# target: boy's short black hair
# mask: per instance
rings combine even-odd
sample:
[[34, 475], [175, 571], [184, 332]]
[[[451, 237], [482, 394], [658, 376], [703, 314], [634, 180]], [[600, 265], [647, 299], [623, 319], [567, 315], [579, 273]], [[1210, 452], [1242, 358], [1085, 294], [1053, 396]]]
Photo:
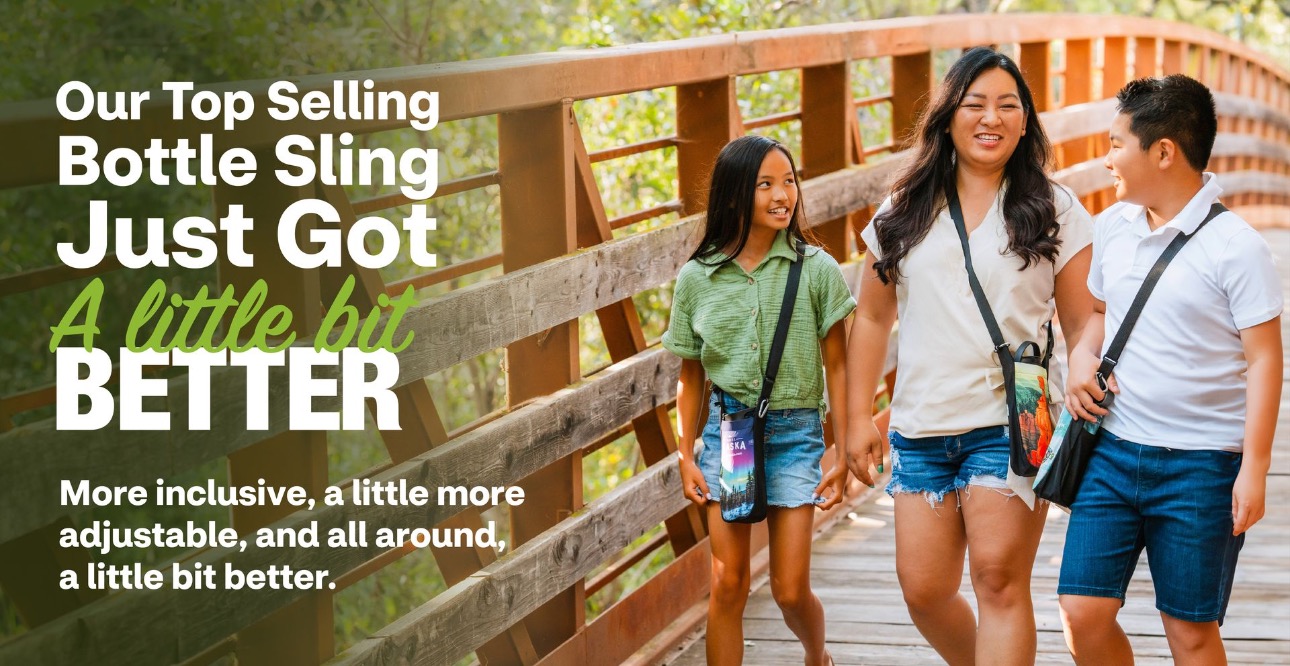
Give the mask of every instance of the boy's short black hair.
[[1134, 80], [1125, 85], [1117, 95], [1118, 111], [1130, 116], [1130, 130], [1139, 140], [1144, 151], [1161, 139], [1168, 138], [1176, 143], [1191, 166], [1198, 172], [1203, 172], [1208, 163], [1217, 131], [1217, 122], [1214, 101], [1210, 90], [1200, 82], [1180, 73], [1169, 76]]

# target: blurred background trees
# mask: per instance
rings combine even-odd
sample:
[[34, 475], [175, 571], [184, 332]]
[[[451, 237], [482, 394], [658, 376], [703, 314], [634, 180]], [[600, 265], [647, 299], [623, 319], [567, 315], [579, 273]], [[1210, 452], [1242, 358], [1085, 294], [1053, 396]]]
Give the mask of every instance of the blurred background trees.
[[[48, 3], [41, 0], [13, 0], [0, 9], [0, 52], [5, 53], [0, 102], [51, 98], [64, 81], [81, 80], [101, 90], [157, 90], [163, 81], [183, 80], [206, 83], [334, 73], [846, 21], [961, 12], [1070, 12], [1133, 15], [1183, 21], [1211, 29], [1263, 50], [1284, 66], [1290, 66], [1290, 0], [783, 0], [768, 3], [739, 0], [581, 0], [550, 2], [386, 0], [274, 0], [256, 3], [225, 0]], [[56, 264], [55, 244], [85, 238], [88, 200], [107, 198], [112, 216], [132, 217], [138, 230], [147, 216], [212, 215], [211, 194], [203, 188], [98, 185], [86, 188], [32, 187], [0, 192], [0, 207], [8, 224], [0, 238], [0, 276]], [[52, 356], [47, 351], [49, 329], [85, 283], [80, 282], [0, 298], [0, 394], [46, 385], [53, 380]], [[337, 648], [342, 649], [435, 595], [444, 585], [429, 553], [414, 553], [336, 596]], [[664, 89], [576, 103], [575, 112], [590, 151], [674, 134], [674, 91]], [[441, 267], [500, 251], [498, 188], [491, 187], [433, 201], [440, 228], [431, 239]], [[440, 150], [440, 182], [496, 168], [496, 123], [490, 118], [445, 123], [427, 133], [403, 130], [361, 137], [359, 147], [419, 145]], [[595, 165], [597, 179], [610, 218], [668, 202], [676, 196], [675, 154], [671, 148]], [[439, 373], [426, 380], [449, 430], [506, 406], [502, 353], [496, 350]], [[215, 272], [170, 269], [110, 273], [104, 278], [113, 307], [104, 313], [102, 347], [117, 346], [134, 303], [150, 281], [159, 277], [184, 294], [217, 280]], [[798, 78], [794, 71], [740, 78], [740, 105], [745, 119], [797, 108]], [[363, 433], [329, 433], [331, 480], [347, 479], [389, 459], [374, 429]], [[642, 467], [631, 435], [585, 459], [586, 500], [597, 498]], [[664, 548], [588, 601], [592, 616], [671, 558]], [[671, 285], [636, 296], [648, 340], [658, 339], [666, 325]], [[583, 373], [603, 367], [610, 361], [593, 314], [580, 321]], [[857, 98], [888, 91], [888, 65], [876, 61], [857, 63], [853, 75]], [[181, 518], [155, 510], [113, 510], [83, 514], [78, 520], [108, 517], [116, 524], [142, 525]], [[865, 145], [887, 142], [885, 108], [880, 105], [860, 111]], [[422, 301], [501, 272], [498, 267], [420, 291]], [[23, 631], [11, 606], [0, 596], [0, 636]], [[224, 466], [216, 462], [172, 482], [226, 477]], [[113, 553], [108, 560], [157, 562], [178, 553]], [[405, 256], [382, 272], [387, 282], [409, 276], [415, 269]], [[796, 126], [763, 129], [797, 150]], [[676, 220], [671, 214], [617, 231], [621, 235]], [[351, 199], [366, 198], [393, 188], [350, 188]], [[18, 424], [53, 415], [45, 409], [16, 419]], [[227, 515], [188, 515], [182, 518], [227, 521]]]

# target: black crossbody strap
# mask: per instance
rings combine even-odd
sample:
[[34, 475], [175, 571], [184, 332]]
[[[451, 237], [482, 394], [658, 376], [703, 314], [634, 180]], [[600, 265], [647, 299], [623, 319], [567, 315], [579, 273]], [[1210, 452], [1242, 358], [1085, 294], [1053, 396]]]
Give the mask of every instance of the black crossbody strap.
[[798, 256], [791, 266], [774, 336], [769, 355], [761, 392], [757, 407], [758, 416], [764, 417], [769, 408], [769, 402], [785, 344], [796, 300], [802, 267], [806, 259], [804, 244], [798, 242], [795, 247]]
[[[995, 349], [1001, 358], [1007, 354], [1007, 344], [973, 268], [972, 263], [968, 237], [963, 216], [956, 189], [952, 183], [946, 187], [947, 203], [962, 245], [965, 266], [969, 282], [979, 309], [989, 331]], [[1051, 328], [1049, 339], [1051, 345]]]
[[1154, 264], [1137, 293], [1099, 366], [1098, 373], [1104, 380], [1110, 376], [1147, 301], [1167, 266], [1187, 242], [1215, 217], [1228, 210], [1220, 203], [1214, 203], [1205, 218], [1191, 234], [1178, 233]]

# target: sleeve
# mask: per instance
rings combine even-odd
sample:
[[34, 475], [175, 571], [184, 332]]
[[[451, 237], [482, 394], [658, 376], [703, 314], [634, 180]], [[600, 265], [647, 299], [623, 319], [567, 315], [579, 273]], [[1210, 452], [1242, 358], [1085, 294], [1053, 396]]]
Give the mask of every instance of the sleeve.
[[1108, 217], [1114, 213], [1117, 207], [1113, 206], [1100, 214], [1092, 229], [1092, 254], [1087, 283], [1091, 295], [1098, 300], [1105, 302], [1104, 281], [1102, 258], [1105, 248], [1105, 233], [1108, 223]]
[[1219, 259], [1219, 277], [1221, 284], [1229, 299], [1229, 306], [1236, 329], [1241, 330], [1263, 323], [1279, 315], [1283, 311], [1284, 298], [1274, 258], [1267, 243], [1256, 231], [1248, 227], [1241, 230], [1230, 239]]
[[[876, 260], [882, 259], [882, 252], [877, 239], [875, 225], [872, 220], [870, 221], [861, 232], [861, 238], [870, 252]], [[877, 211], [875, 211], [874, 218], [887, 210], [890, 206], [891, 199], [888, 196], [883, 202]]]
[[832, 327], [854, 311], [857, 305], [847, 286], [839, 265], [833, 257], [821, 249], [816, 249], [815, 253], [805, 259], [812, 263], [811, 297], [818, 324], [817, 337], [823, 339]]
[[699, 360], [701, 356], [702, 340], [694, 331], [692, 322], [693, 302], [693, 286], [694, 272], [683, 269], [675, 283], [668, 329], [664, 332], [661, 342], [664, 347], [683, 359]]
[[1059, 273], [1069, 260], [1093, 242], [1093, 220], [1073, 192], [1064, 186], [1057, 185], [1054, 191], [1054, 196], [1061, 243], [1054, 265], [1054, 274]]

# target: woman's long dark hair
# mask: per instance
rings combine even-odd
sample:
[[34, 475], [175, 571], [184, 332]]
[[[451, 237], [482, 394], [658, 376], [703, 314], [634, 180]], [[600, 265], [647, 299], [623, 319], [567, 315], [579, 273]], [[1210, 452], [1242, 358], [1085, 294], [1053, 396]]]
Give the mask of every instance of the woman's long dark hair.
[[986, 71], [997, 68], [1009, 73], [1015, 81], [1026, 118], [1025, 131], [1004, 168], [1007, 189], [1003, 204], [1003, 217], [1009, 238], [1008, 250], [1023, 260], [1023, 269], [1042, 259], [1054, 261], [1060, 244], [1052, 184], [1046, 172], [1052, 158], [1052, 149], [1036, 112], [1032, 94], [1015, 62], [1007, 56], [985, 47], [975, 47], [968, 51], [951, 67], [915, 130], [916, 142], [911, 159], [894, 184], [890, 207], [873, 220], [882, 258], [874, 264], [879, 278], [884, 284], [899, 282], [899, 263], [928, 233], [945, 200], [946, 186], [955, 186], [956, 156], [952, 138], [947, 130], [971, 83]]
[[[779, 150], [787, 157], [796, 180], [799, 173], [790, 151], [778, 141], [759, 135], [746, 135], [730, 142], [719, 153], [711, 177], [705, 228], [703, 238], [690, 258], [710, 266], [718, 266], [729, 262], [742, 251], [750, 234], [757, 179], [764, 159], [771, 150]], [[813, 243], [815, 238], [804, 230], [805, 218], [803, 200], [799, 181], [797, 202], [787, 229], [790, 246], [796, 248], [797, 241]], [[732, 248], [723, 260], [713, 263], [707, 261], [726, 250]]]

